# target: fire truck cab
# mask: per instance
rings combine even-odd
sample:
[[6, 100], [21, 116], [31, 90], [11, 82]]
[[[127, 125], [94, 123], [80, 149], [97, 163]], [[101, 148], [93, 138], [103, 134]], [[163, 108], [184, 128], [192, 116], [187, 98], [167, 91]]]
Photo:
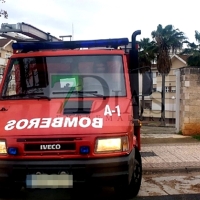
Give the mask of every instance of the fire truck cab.
[[[135, 31], [132, 36], [132, 49], [128, 52], [121, 50], [119, 46], [126, 46], [129, 42], [127, 38], [79, 41], [62, 41], [41, 31], [48, 39], [38, 39], [38, 35], [32, 40], [24, 40], [20, 38], [13, 46], [14, 53], [9, 60], [0, 87], [0, 182], [30, 188], [72, 188], [81, 183], [90, 183], [100, 185], [114, 186], [117, 192], [121, 192], [130, 197], [136, 196], [140, 189], [142, 174], [142, 164], [140, 152], [140, 131], [141, 123], [139, 119], [139, 85], [138, 52], [135, 38], [141, 31]], [[40, 31], [34, 27], [24, 23], [15, 25], [2, 24], [1, 34], [12, 32], [26, 33], [29, 37], [34, 37], [30, 29], [24, 29], [28, 27]], [[151, 93], [152, 79], [149, 75], [143, 87], [146, 91], [146, 95]]]

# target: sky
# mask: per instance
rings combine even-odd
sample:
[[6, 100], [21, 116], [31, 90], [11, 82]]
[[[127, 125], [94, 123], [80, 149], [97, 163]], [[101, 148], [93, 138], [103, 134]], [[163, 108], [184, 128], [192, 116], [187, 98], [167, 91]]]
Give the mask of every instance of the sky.
[[[198, 1], [194, 0], [187, 1], [185, 0], [169, 0], [165, 1], [157, 0], [82, 0], [6, 0], [6, 3], [0, 3], [0, 9], [6, 10], [8, 13], [8, 19], [0, 18], [0, 24], [5, 23], [14, 24], [23, 22], [36, 27], [57, 37], [64, 35], [73, 35], [73, 40], [83, 40], [127, 37], [130, 41], [132, 33], [137, 30], [141, 30], [141, 35], [137, 37], [137, 40], [148, 37], [151, 38], [151, 32], [157, 28], [158, 24], [165, 26], [171, 23], [176, 28], [185, 33], [186, 36], [190, 42], [195, 42], [195, 30], [200, 31], [200, 23], [197, 23], [199, 18], [199, 10]], [[69, 38], [64, 39], [69, 41]]]

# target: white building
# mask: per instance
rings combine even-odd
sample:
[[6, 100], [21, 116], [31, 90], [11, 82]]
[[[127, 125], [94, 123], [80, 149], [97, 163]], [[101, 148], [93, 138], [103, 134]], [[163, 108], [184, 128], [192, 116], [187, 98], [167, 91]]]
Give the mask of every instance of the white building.
[[12, 45], [14, 41], [9, 39], [0, 39], [0, 81], [1, 83], [3, 72], [4, 74], [4, 70], [8, 61], [8, 59], [13, 53]]

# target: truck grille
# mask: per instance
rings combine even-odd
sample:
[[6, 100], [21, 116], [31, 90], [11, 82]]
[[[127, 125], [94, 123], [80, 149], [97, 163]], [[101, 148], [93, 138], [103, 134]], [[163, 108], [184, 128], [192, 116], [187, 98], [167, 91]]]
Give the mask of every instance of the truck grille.
[[82, 138], [76, 137], [70, 137], [72, 138], [68, 137], [70, 138], [19, 138], [18, 137], [17, 142], [54, 142], [65, 141], [69, 141], [82, 140]]
[[35, 156], [37, 155], [42, 156], [47, 155], [45, 156], [56, 155], [72, 155], [77, 154], [77, 146], [79, 142], [83, 140], [83, 138], [79, 137], [63, 137], [41, 138], [32, 137], [30, 138], [25, 137], [23, 138], [17, 138], [16, 140], [21, 148], [20, 153], [21, 154], [22, 154], [25, 156]]
[[27, 151], [56, 151], [71, 150], [76, 150], [76, 146], [75, 143], [63, 143], [55, 144], [51, 143], [53, 144], [25, 144], [24, 146], [24, 150]]

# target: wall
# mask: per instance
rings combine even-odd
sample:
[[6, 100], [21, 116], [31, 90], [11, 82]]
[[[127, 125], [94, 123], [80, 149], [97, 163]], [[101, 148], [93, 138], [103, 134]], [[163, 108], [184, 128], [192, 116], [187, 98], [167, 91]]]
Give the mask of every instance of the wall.
[[181, 131], [182, 131], [183, 135], [189, 135], [200, 134], [200, 68], [189, 67], [185, 67], [180, 69], [180, 122], [179, 126]]

